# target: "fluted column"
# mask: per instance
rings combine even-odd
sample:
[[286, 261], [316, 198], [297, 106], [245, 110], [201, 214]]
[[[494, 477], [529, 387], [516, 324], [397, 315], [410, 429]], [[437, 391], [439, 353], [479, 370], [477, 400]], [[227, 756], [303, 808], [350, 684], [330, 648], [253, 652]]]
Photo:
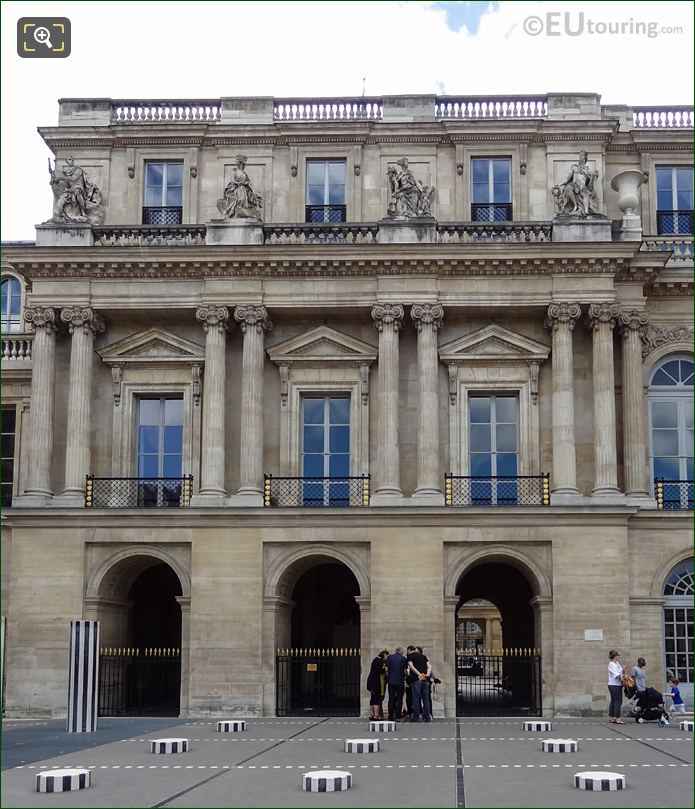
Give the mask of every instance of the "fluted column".
[[377, 468], [379, 477], [374, 496], [403, 497], [400, 485], [400, 461], [398, 411], [399, 399], [399, 332], [403, 324], [404, 310], [401, 304], [377, 304], [372, 309], [371, 315], [375, 326], [379, 334], [379, 354], [378, 358], [380, 431], [379, 435]]
[[411, 316], [418, 335], [418, 402], [417, 485], [414, 497], [437, 497], [442, 496], [439, 478], [439, 417], [437, 333], [441, 326], [444, 314], [443, 306], [436, 304], [414, 304], [411, 310]]
[[27, 482], [24, 494], [36, 498], [52, 498], [51, 475], [53, 463], [53, 425], [55, 390], [55, 339], [57, 330], [56, 313], [53, 308], [37, 308], [25, 308], [24, 318], [34, 336], [32, 352], [31, 409], [31, 427], [29, 439]]
[[80, 498], [84, 495], [86, 476], [90, 471], [91, 392], [93, 371], [93, 345], [95, 334], [105, 332], [105, 321], [90, 307], [75, 306], [63, 308], [60, 316], [62, 321], [67, 324], [71, 339], [65, 468], [63, 496]]
[[622, 380], [625, 494], [635, 496], [648, 496], [647, 454], [645, 408], [643, 390], [642, 369], [641, 336], [649, 321], [649, 313], [643, 310], [632, 310], [620, 314], [622, 341]]
[[619, 304], [602, 303], [589, 305], [589, 326], [593, 332], [593, 390], [594, 444], [594, 484], [593, 495], [605, 495], [618, 494], [617, 477], [615, 395], [613, 343], [613, 330], [620, 315], [620, 308]]
[[552, 413], [553, 471], [552, 476], [553, 494], [568, 495], [577, 495], [576, 474], [575, 426], [574, 411], [573, 332], [575, 324], [581, 313], [580, 307], [575, 303], [562, 302], [550, 304], [545, 325], [552, 331], [552, 380], [553, 384]]
[[227, 307], [210, 305], [199, 307], [196, 311], [196, 319], [202, 323], [206, 337], [205, 356], [205, 369], [203, 393], [203, 419], [201, 457], [201, 472], [199, 496], [205, 498], [217, 498], [226, 496], [225, 483], [225, 381], [226, 359], [226, 336], [229, 325], [229, 312]]
[[243, 334], [242, 376], [241, 385], [241, 428], [240, 451], [240, 487], [237, 495], [244, 496], [262, 497], [263, 487], [263, 451], [264, 447], [263, 426], [263, 381], [264, 359], [264, 334], [273, 328], [265, 306], [245, 305], [235, 307], [234, 318], [239, 323]]

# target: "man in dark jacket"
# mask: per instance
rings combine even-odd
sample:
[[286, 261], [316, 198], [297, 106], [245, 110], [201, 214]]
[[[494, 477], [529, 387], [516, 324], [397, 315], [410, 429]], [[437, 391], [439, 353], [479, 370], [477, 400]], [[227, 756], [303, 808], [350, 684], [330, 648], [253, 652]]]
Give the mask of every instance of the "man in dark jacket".
[[389, 697], [388, 704], [388, 719], [394, 721], [400, 721], [402, 710], [402, 704], [404, 692], [404, 685], [407, 666], [406, 658], [402, 655], [402, 651], [401, 647], [397, 647], [394, 653], [390, 655], [386, 662], [388, 693]]

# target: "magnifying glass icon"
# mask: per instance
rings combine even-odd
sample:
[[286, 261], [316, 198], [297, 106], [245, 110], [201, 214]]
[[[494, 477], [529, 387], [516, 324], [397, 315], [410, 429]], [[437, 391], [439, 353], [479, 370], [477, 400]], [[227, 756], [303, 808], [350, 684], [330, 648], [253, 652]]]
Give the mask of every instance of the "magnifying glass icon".
[[52, 49], [52, 44], [50, 40], [50, 31], [45, 27], [41, 26], [36, 28], [33, 35], [34, 39], [37, 43], [44, 44], [48, 49]]

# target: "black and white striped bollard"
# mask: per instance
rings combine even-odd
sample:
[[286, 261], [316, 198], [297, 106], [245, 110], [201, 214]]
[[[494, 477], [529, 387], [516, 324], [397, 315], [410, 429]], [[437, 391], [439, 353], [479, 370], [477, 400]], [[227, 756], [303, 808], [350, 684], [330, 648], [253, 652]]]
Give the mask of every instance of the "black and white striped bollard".
[[75, 620], [70, 622], [70, 645], [67, 733], [93, 732], [97, 730], [97, 718], [99, 679], [99, 637], [100, 629], [98, 621]]
[[54, 770], [49, 770], [36, 774], [36, 792], [47, 793], [73, 791], [87, 788], [91, 786], [91, 771], [86, 769], [58, 769]]
[[693, 732], [694, 728], [694, 721], [685, 720], [680, 722], [680, 729], [687, 732]]
[[317, 792], [326, 792], [343, 791], [352, 788], [352, 774], [348, 772], [327, 770], [328, 771], [315, 771], [303, 774], [303, 778], [302, 782], [304, 791]]
[[164, 738], [160, 739], [150, 740], [150, 752], [158, 754], [172, 754], [188, 752], [188, 739], [184, 738]]
[[229, 733], [234, 732], [241, 732], [246, 730], [246, 724], [244, 720], [226, 720], [217, 722], [217, 732]]
[[395, 732], [397, 729], [397, 724], [395, 721], [379, 720], [374, 721], [370, 721], [370, 726], [369, 728], [370, 732], [382, 733], [389, 732]]
[[576, 788], [591, 791], [613, 791], [626, 789], [626, 780], [624, 775], [616, 773], [602, 772], [581, 772], [574, 775], [574, 784]]
[[545, 739], [541, 741], [542, 750], [545, 752], [558, 753], [570, 753], [577, 752], [578, 748], [578, 743], [576, 740], [564, 739]]
[[523, 731], [529, 731], [544, 732], [552, 730], [552, 723], [548, 721], [523, 721]]
[[380, 740], [376, 739], [347, 739], [345, 742], [345, 752], [350, 753], [372, 753], [380, 751]]

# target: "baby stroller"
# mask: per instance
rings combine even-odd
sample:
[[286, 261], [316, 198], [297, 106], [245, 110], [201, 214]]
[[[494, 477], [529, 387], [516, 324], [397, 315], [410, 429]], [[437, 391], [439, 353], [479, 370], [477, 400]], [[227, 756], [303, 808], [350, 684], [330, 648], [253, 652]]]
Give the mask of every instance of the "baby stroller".
[[664, 707], [663, 695], [654, 688], [648, 687], [644, 692], [635, 691], [633, 698], [635, 705], [633, 710], [636, 723], [642, 723], [646, 721], [658, 721], [659, 727], [663, 727], [669, 724], [668, 719], [668, 715]]

